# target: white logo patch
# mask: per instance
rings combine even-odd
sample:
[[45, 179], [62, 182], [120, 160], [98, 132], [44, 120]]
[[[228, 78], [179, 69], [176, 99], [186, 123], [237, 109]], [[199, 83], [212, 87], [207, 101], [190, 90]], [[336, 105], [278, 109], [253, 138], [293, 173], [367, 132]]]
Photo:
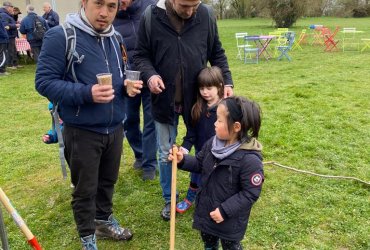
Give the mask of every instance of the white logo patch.
[[263, 178], [261, 174], [255, 174], [251, 177], [251, 181], [252, 185], [256, 186], [260, 186], [262, 182]]

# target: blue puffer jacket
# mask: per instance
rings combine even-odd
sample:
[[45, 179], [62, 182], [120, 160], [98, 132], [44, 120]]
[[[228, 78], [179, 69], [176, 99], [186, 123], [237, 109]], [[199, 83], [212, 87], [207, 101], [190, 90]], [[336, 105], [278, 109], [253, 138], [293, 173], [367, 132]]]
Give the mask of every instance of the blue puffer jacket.
[[9, 30], [7, 30], [8, 36], [10, 38], [14, 38], [16, 37], [18, 33], [15, 20], [14, 19], [12, 15], [4, 8], [0, 8], [0, 17], [2, 24], [3, 22], [4, 27], [7, 26], [9, 26]]
[[154, 4], [157, 2], [154, 0], [137, 0], [132, 2], [132, 6], [128, 7], [126, 11], [122, 10], [118, 12], [113, 24], [115, 28], [122, 36], [124, 40], [127, 47], [127, 50], [129, 61], [130, 66], [134, 66], [132, 59], [136, 43], [137, 36], [137, 32], [139, 27], [140, 22], [140, 18], [143, 12], [145, 11], [146, 7], [152, 4]]
[[[78, 82], [74, 82], [71, 70], [67, 73], [64, 81], [66, 62], [65, 52], [66, 48], [66, 40], [62, 26], [57, 26], [47, 31], [44, 38], [43, 43], [36, 70], [36, 88], [39, 93], [47, 98], [52, 102], [59, 104], [59, 113], [64, 124], [104, 134], [112, 133], [122, 122], [125, 116], [123, 98], [123, 96], [126, 92], [123, 87], [124, 77], [120, 69], [122, 69], [122, 59], [119, 46], [114, 37], [108, 38], [103, 38], [92, 36], [76, 28], [76, 50], [80, 57], [80, 61], [74, 60], [73, 64]], [[112, 79], [115, 97], [112, 102], [105, 104], [94, 103], [91, 91], [93, 84], [97, 84], [96, 73], [112, 72]]]
[[42, 44], [42, 40], [34, 40], [33, 36], [34, 26], [34, 19], [38, 17], [47, 31], [49, 28], [48, 24], [46, 22], [42, 17], [36, 15], [38, 14], [31, 12], [21, 21], [20, 29], [20, 33], [28, 35], [27, 36], [27, 41], [30, 43], [31, 47], [41, 46]]
[[5, 28], [1, 21], [0, 22], [0, 44], [3, 44], [8, 43], [9, 40], [7, 32], [5, 29]]

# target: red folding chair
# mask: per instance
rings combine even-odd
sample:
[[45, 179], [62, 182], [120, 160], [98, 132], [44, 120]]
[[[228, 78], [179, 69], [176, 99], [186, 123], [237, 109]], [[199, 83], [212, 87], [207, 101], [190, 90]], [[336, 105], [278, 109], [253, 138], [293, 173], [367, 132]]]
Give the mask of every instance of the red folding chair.
[[339, 50], [337, 46], [337, 45], [339, 42], [339, 40], [335, 40], [335, 36], [336, 36], [340, 29], [340, 28], [338, 25], [332, 34], [328, 28], [328, 32], [324, 35], [324, 43], [325, 47], [326, 47], [324, 51], [332, 51], [334, 49]]

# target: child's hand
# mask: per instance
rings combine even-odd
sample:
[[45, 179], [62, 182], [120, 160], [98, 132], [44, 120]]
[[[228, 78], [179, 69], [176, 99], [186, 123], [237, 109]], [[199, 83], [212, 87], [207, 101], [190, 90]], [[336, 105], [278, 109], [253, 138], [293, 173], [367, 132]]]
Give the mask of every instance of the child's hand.
[[224, 221], [224, 220], [220, 212], [219, 208], [216, 208], [214, 211], [210, 212], [210, 215], [213, 220], [217, 223], [220, 223]]
[[[183, 152], [180, 150], [178, 150], [176, 155], [177, 157], [177, 163], [181, 162], [184, 156]], [[174, 157], [172, 153], [172, 147], [169, 152], [168, 160], [171, 161], [175, 158]], [[174, 145], [174, 147], [178, 147], [176, 146]]]

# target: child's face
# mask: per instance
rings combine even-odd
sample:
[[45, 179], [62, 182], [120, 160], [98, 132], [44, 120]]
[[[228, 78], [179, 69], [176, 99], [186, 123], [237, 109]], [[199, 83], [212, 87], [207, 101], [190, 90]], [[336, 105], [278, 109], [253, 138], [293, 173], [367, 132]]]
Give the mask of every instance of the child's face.
[[208, 104], [214, 104], [219, 101], [218, 91], [217, 87], [213, 86], [211, 87], [200, 87], [199, 90], [201, 95], [203, 99], [207, 101]]
[[224, 140], [227, 141], [231, 139], [230, 134], [228, 128], [227, 118], [228, 112], [226, 108], [223, 104], [220, 104], [217, 109], [217, 119], [215, 123], [215, 129], [216, 135], [220, 140]]

